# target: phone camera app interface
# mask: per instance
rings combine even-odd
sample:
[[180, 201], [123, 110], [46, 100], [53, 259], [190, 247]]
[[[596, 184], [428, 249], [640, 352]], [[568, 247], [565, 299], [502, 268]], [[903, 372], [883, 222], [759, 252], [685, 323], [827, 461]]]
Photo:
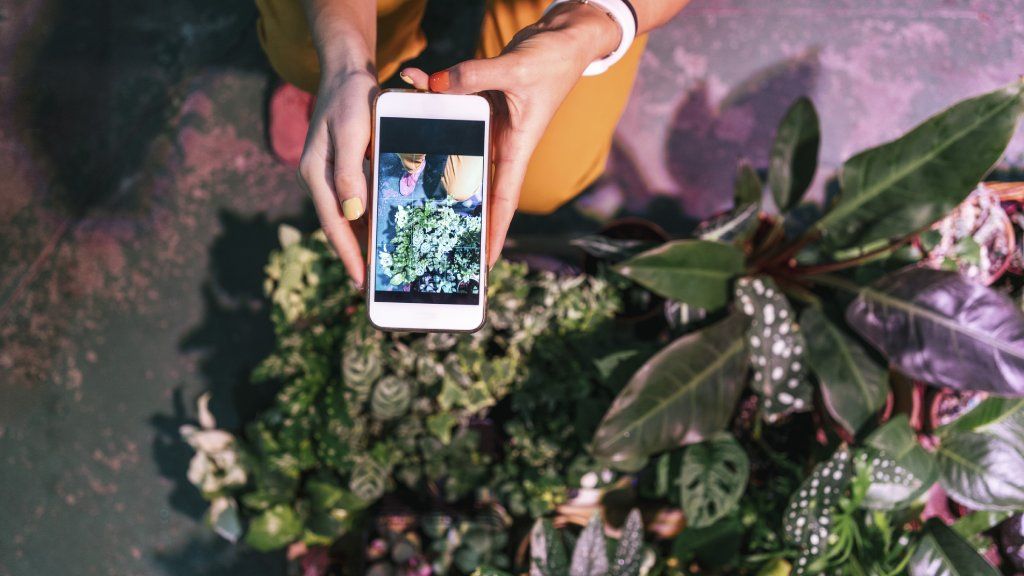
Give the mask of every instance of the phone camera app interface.
[[479, 301], [481, 261], [485, 126], [484, 121], [421, 119], [382, 117], [380, 121], [380, 152], [378, 165], [375, 291], [375, 301], [394, 302], [477, 305]]

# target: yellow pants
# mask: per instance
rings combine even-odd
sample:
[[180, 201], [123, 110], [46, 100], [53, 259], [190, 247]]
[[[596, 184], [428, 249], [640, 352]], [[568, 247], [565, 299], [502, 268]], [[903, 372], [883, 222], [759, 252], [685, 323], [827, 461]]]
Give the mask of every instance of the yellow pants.
[[[534, 213], [549, 213], [576, 196], [602, 174], [609, 153], [615, 128], [628, 99], [646, 40], [640, 36], [623, 59], [600, 76], [583, 78], [569, 94], [553, 118], [532, 156], [521, 193], [519, 210]], [[311, 35], [300, 0], [256, 0], [260, 15], [258, 26], [259, 38], [272, 66], [284, 80], [310, 92], [315, 92], [319, 81], [319, 65]], [[396, 73], [403, 62], [418, 55], [427, 44], [420, 26], [427, 0], [378, 0], [378, 40], [376, 60], [380, 81], [386, 80]], [[518, 31], [537, 20], [550, 0], [488, 0], [477, 49], [477, 58], [496, 57]]]

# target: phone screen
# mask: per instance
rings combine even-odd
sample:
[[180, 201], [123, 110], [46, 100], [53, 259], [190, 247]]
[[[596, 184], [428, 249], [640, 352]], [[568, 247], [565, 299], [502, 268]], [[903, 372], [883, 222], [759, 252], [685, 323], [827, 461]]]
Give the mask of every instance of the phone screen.
[[376, 233], [374, 247], [376, 255], [374, 299], [379, 302], [479, 305], [480, 301], [481, 248], [483, 222], [485, 121], [382, 117], [379, 121]]

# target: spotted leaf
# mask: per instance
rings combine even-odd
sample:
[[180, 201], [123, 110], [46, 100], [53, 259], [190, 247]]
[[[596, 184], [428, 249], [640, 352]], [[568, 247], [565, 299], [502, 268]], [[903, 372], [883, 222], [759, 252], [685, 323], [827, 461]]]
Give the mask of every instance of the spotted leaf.
[[926, 492], [938, 478], [938, 470], [934, 457], [920, 446], [906, 416], [900, 414], [872, 433], [865, 441], [865, 446], [858, 454], [856, 459], [858, 467], [868, 467], [871, 483], [866, 492], [862, 504], [865, 508], [886, 510], [900, 508], [908, 505]]
[[842, 447], [827, 461], [820, 463], [792, 497], [784, 516], [784, 535], [788, 543], [802, 551], [794, 566], [794, 576], [807, 573], [818, 559], [825, 555], [833, 524], [833, 515], [837, 504], [854, 477], [850, 453], [846, 447]]
[[765, 277], [741, 278], [736, 285], [736, 294], [741, 310], [752, 319], [747, 334], [751, 365], [753, 369], [753, 387], [763, 398], [764, 417], [770, 424], [791, 413], [811, 410], [813, 391], [806, 378], [806, 369], [804, 357], [806, 346], [805, 340], [794, 319], [794, 313], [787, 299], [770, 278]]
[[741, 445], [729, 434], [723, 433], [688, 448], [683, 457], [681, 477], [681, 501], [689, 525], [698, 528], [710, 526], [736, 509], [747, 484], [749, 473], [749, 460]]

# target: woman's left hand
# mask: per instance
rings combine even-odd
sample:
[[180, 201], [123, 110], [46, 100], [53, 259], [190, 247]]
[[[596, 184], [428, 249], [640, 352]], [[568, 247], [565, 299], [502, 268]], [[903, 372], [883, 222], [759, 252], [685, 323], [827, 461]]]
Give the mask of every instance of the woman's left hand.
[[584, 3], [568, 2], [557, 6], [536, 23], [518, 32], [498, 57], [470, 60], [429, 76], [417, 68], [405, 68], [401, 75], [418, 89], [457, 94], [483, 93], [491, 102], [494, 111], [492, 130], [492, 159], [494, 170], [490, 194], [490, 212], [488, 245], [489, 265], [493, 265], [499, 256], [519, 199], [520, 191], [531, 156], [552, 117], [590, 63], [609, 54], [617, 47], [621, 37], [620, 26], [601, 9]]

